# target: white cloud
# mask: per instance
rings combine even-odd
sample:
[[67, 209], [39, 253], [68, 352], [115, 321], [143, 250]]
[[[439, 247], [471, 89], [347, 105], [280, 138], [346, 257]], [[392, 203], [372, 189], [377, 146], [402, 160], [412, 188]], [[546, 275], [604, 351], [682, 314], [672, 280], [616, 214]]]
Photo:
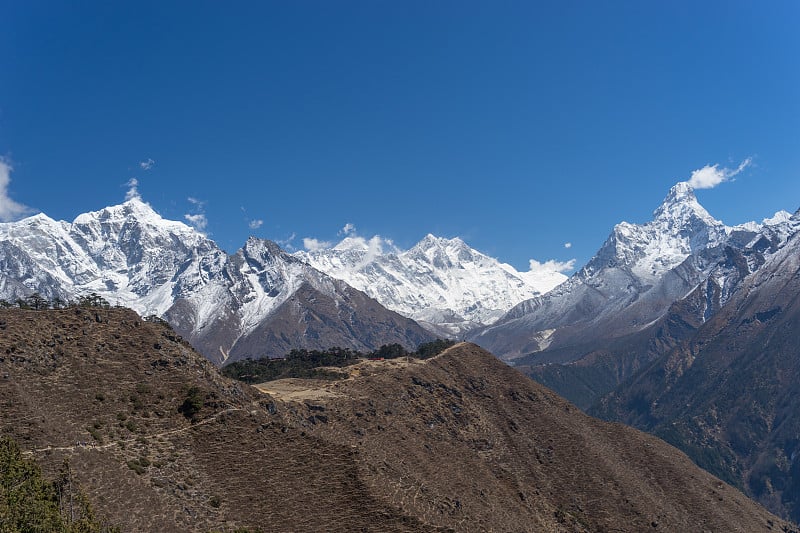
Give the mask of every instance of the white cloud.
[[564, 244], [564, 248], [569, 249], [572, 247], [572, 243], [570, 242], [565, 242]]
[[206, 215], [202, 213], [196, 214], [185, 214], [184, 217], [188, 222], [191, 225], [196, 229], [200, 231], [204, 231], [207, 226], [207, 220]]
[[263, 224], [263, 220], [259, 219], [253, 219], [255, 220], [250, 220], [248, 225], [250, 229], [254, 230], [260, 228]]
[[13, 169], [12, 165], [6, 160], [0, 157], [0, 221], [6, 222], [14, 220], [32, 212], [30, 208], [11, 199], [8, 195], [8, 187], [11, 180], [10, 175]]
[[575, 267], [576, 259], [572, 259], [565, 262], [561, 262], [556, 260], [548, 260], [542, 263], [534, 259], [529, 260], [530, 272], [538, 273], [557, 272], [562, 273], [572, 271]]
[[309, 251], [316, 251], [326, 249], [331, 247], [332, 243], [328, 241], [321, 241], [315, 238], [305, 237], [307, 238], [303, 238], [303, 244], [305, 249]]
[[350, 223], [346, 223], [344, 227], [338, 232], [338, 235], [342, 235], [347, 236], [355, 235], [356, 231], [356, 228], [354, 224]]
[[[359, 270], [373, 261], [374, 259], [383, 254], [383, 247], [385, 243], [392, 247], [393, 242], [386, 240], [386, 241], [376, 234], [375, 236], [364, 242], [366, 249], [366, 253], [360, 262], [355, 266], [355, 270]], [[360, 237], [355, 237], [363, 241], [365, 240]]]
[[146, 171], [148, 171], [154, 166], [155, 162], [153, 159], [149, 158], [148, 159], [139, 163], [140, 168]]
[[204, 209], [206, 204], [206, 202], [193, 197], [188, 197], [186, 200], [194, 206], [194, 213], [188, 213], [184, 215], [185, 220], [196, 229], [202, 232], [204, 232], [207, 226], [208, 222]]
[[276, 240], [277, 244], [282, 248], [288, 251], [293, 251], [295, 248], [293, 242], [296, 237], [296, 233], [293, 232], [290, 236], [285, 239], [281, 240]]
[[712, 165], [707, 165], [700, 169], [693, 171], [688, 182], [691, 187], [695, 189], [708, 189], [713, 188], [721, 183], [729, 181], [752, 163], [752, 157], [747, 157], [736, 169], [720, 168], [718, 164]]
[[128, 188], [125, 197], [125, 202], [133, 199], [141, 200], [141, 197], [138, 191], [139, 182], [137, 178], [132, 178], [125, 184]]

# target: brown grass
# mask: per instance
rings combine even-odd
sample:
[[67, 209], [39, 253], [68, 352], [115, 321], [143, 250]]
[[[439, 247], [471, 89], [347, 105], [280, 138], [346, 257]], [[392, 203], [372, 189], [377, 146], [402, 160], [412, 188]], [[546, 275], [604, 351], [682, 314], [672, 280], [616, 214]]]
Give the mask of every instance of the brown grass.
[[[216, 531], [244, 527], [275, 531], [779, 531], [783, 524], [734, 490], [693, 466], [683, 454], [655, 439], [629, 429], [595, 421], [472, 345], [460, 345], [428, 362], [368, 361], [353, 368], [348, 379], [336, 382], [289, 380], [265, 385], [270, 395], [226, 379], [165, 326], [147, 323], [128, 310], [0, 311], [0, 433], [12, 436], [52, 474], [66, 457], [97, 510], [126, 531]], [[178, 410], [192, 387], [202, 390], [204, 403], [192, 422]]]

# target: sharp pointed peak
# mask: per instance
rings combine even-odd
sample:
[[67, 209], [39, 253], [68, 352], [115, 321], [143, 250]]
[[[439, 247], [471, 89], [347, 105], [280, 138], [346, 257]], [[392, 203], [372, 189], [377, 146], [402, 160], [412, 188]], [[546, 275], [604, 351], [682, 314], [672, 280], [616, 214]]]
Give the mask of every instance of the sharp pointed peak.
[[719, 224], [706, 210], [698, 201], [693, 187], [687, 181], [683, 181], [677, 183], [671, 187], [667, 195], [660, 206], [652, 213], [655, 220], [670, 219], [686, 219], [687, 216], [694, 215], [704, 220], [708, 223]]
[[18, 222], [29, 221], [33, 222], [37, 221], [54, 222], [56, 221], [50, 217], [43, 212], [39, 212], [27, 217], [22, 219]]
[[687, 180], [677, 183], [671, 187], [667, 195], [664, 200], [663, 204], [690, 201], [697, 201], [694, 189]]

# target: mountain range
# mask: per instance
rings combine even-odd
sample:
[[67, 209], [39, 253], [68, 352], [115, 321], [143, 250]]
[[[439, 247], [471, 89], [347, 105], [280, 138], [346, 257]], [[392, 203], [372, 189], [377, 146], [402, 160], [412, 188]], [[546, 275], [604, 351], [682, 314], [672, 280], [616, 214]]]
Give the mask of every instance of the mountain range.
[[373, 299], [282, 251], [274, 242], [252, 238], [233, 255], [229, 255], [201, 233], [182, 223], [163, 219], [147, 204], [135, 197], [122, 204], [78, 216], [72, 223], [53, 220], [42, 213], [15, 223], [0, 224], [0, 297], [12, 302], [36, 292], [48, 300], [65, 302], [93, 292], [112, 303], [130, 307], [142, 314], [163, 317], [216, 364], [247, 357], [281, 356], [294, 347], [321, 349], [336, 345], [357, 350], [372, 350], [383, 344], [398, 343], [410, 348], [434, 336], [411, 320], [387, 309]]
[[795, 460], [800, 454], [798, 407], [796, 386], [800, 356], [797, 302], [800, 298], [800, 213], [781, 212], [762, 222], [729, 227], [714, 219], [699, 203], [688, 184], [677, 184], [646, 225], [618, 224], [593, 259], [568, 281], [543, 296], [520, 303], [492, 326], [473, 332], [473, 339], [504, 357], [516, 367], [597, 416], [648, 430], [684, 450], [700, 465], [737, 486], [775, 512], [795, 520], [800, 519], [800, 491]]
[[363, 351], [394, 342], [411, 348], [438, 335], [470, 339], [592, 414], [650, 431], [685, 451], [699, 464], [785, 517], [800, 520], [800, 487], [797, 483], [800, 446], [796, 380], [799, 281], [800, 213], [779, 212], [759, 223], [726, 226], [703, 209], [687, 182], [675, 185], [646, 224], [618, 223], [593, 258], [568, 280], [556, 273], [541, 277], [519, 272], [467, 246], [462, 240], [428, 236], [406, 252], [377, 237], [369, 240], [351, 236], [329, 249], [289, 254], [270, 241], [253, 238], [231, 256], [204, 235], [183, 223], [165, 220], [139, 199], [78, 216], [72, 223], [54, 221], [43, 214], [0, 226], [0, 298], [13, 302], [36, 293], [56, 303], [93, 293], [145, 315], [161, 316], [217, 366], [246, 357], [280, 356], [293, 348], [323, 349], [334, 345]]
[[[688, 183], [682, 182], [672, 187], [664, 201], [654, 212], [652, 221], [640, 225], [623, 222], [614, 227], [609, 237], [592, 259], [565, 283], [544, 295], [521, 302], [491, 326], [470, 333], [469, 338], [508, 361], [536, 352], [540, 363], [561, 362], [578, 359], [581, 345], [594, 343], [599, 339], [614, 338], [641, 330], [663, 316], [671, 305], [684, 297], [715, 272], [716, 280], [721, 284], [718, 305], [723, 304], [739, 279], [729, 277], [730, 271], [720, 272], [717, 266], [728, 251], [757, 249], [762, 235], [774, 247], [779, 246], [793, 230], [796, 220], [785, 210], [759, 224], [751, 223], [730, 227], [715, 219], [700, 205]], [[753, 257], [748, 268], [755, 268], [760, 259]]]
[[400, 251], [378, 239], [347, 238], [331, 249], [289, 254], [272, 241], [251, 238], [235, 253], [229, 256], [204, 234], [181, 222], [165, 220], [138, 197], [122, 204], [79, 215], [73, 222], [55, 221], [43, 214], [0, 225], [0, 298], [12, 302], [36, 292], [48, 300], [65, 302], [93, 292], [112, 303], [131, 307], [144, 316], [153, 315], [166, 319], [212, 361], [221, 364], [247, 357], [282, 356], [292, 348], [323, 349], [334, 345], [357, 350], [372, 350], [383, 344], [398, 343], [411, 348], [436, 336], [454, 336], [493, 322], [517, 303], [547, 291], [567, 278], [558, 272], [522, 273], [469, 247], [462, 240], [427, 236], [409, 251]]
[[[670, 336], [671, 329], [660, 324], [643, 333], [643, 338], [661, 338], [662, 350], [651, 350], [651, 361], [593, 404], [589, 412], [607, 419], [624, 422], [651, 432], [682, 448], [700, 465], [732, 483], [772, 510], [796, 521], [800, 519], [800, 420], [798, 406], [800, 363], [800, 231], [800, 222], [796, 216], [786, 226], [764, 230], [741, 254], [731, 250], [725, 263], [719, 265], [710, 278], [684, 299], [672, 306], [664, 322], [684, 324], [680, 335]], [[698, 305], [718, 296], [722, 302], [712, 300], [713, 313], [704, 320], [699, 317], [708, 306]], [[735, 278], [739, 279], [725, 300], [725, 281]], [[795, 231], [784, 241], [786, 227]]]

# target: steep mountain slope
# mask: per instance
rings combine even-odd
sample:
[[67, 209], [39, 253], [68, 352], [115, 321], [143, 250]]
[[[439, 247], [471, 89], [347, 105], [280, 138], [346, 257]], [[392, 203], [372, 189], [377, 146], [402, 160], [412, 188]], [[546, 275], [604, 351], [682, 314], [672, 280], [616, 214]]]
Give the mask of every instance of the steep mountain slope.
[[[744, 248], [750, 244], [748, 270], [756, 269], [764, 256], [781, 245], [790, 229], [789, 214], [782, 212], [760, 224], [750, 223], [730, 228], [712, 218], [699, 203], [687, 183], [679, 183], [672, 188], [661, 206], [655, 211], [653, 220], [643, 225], [620, 222], [592, 260], [569, 280], [546, 295], [519, 304], [494, 325], [473, 333], [468, 337], [509, 361], [536, 352], [535, 361], [540, 364], [575, 361], [587, 355], [586, 346], [636, 333], [651, 326], [664, 317], [672, 304], [683, 298], [706, 280], [719, 265], [730, 261], [732, 255], [745, 253]], [[723, 303], [741, 276], [726, 278], [721, 275], [717, 278], [721, 292], [718, 299]], [[765, 248], [755, 239], [764, 240]]]
[[[0, 224], [0, 297], [12, 301], [36, 291], [47, 299], [65, 301], [93, 292], [116, 304], [130, 306], [142, 314], [166, 317], [212, 361], [223, 364], [229, 357], [281, 355], [290, 341], [294, 347], [319, 348], [336, 344], [357, 349], [373, 349], [385, 343], [398, 342], [410, 348], [432, 336], [410, 320], [377, 305], [342, 282], [333, 279], [289, 255], [272, 242], [251, 238], [238, 253], [228, 257], [215, 243], [185, 224], [163, 219], [141, 200], [135, 197], [121, 205], [78, 216], [73, 223], [57, 222], [41, 214], [15, 223]], [[255, 332], [268, 330], [275, 324], [287, 320], [287, 312], [294, 317], [317, 316], [308, 337], [301, 327], [292, 338], [259, 337]], [[309, 287], [336, 305], [324, 312], [314, 309], [313, 298], [301, 299], [303, 306], [288, 311], [287, 303], [301, 287]], [[361, 316], [361, 309], [368, 310], [370, 319]], [[246, 347], [236, 348], [241, 339]]]
[[[637, 331], [661, 317], [673, 302], [683, 297], [707, 276], [707, 268], [715, 262], [714, 254], [709, 258], [706, 252], [719, 247], [735, 231], [712, 218], [697, 201], [688, 183], [679, 183], [672, 188], [662, 204], [653, 214], [653, 220], [641, 226], [624, 222], [617, 225], [593, 259], [569, 280], [544, 296], [521, 302], [494, 325], [469, 335], [471, 339], [504, 358], [511, 359], [549, 347], [579, 343], [585, 339], [609, 338]], [[747, 232], [747, 228], [739, 228], [738, 233]]]
[[333, 279], [285, 252], [272, 242], [251, 238], [242, 249], [229, 258], [219, 271], [211, 273], [201, 282], [177, 293], [175, 303], [163, 315], [176, 329], [214, 362], [228, 362], [247, 357], [282, 356], [291, 348], [319, 349], [337, 346], [361, 350], [371, 350], [388, 343], [398, 343], [411, 348], [434, 337], [412, 320], [386, 309], [372, 299], [343, 282]]
[[[772, 510], [797, 520], [800, 516], [800, 479], [796, 458], [800, 452], [800, 418], [797, 401], [800, 391], [796, 377], [800, 372], [798, 337], [800, 327], [800, 232], [795, 232], [781, 249], [770, 255], [758, 270], [744, 278], [726, 304], [685, 341], [678, 344], [617, 389], [593, 409], [604, 417], [626, 422], [655, 433], [685, 450], [702, 466], [739, 486]], [[800, 214], [795, 214], [796, 228], [800, 228]]]
[[[697, 329], [727, 305], [734, 295], [746, 287], [745, 281], [752, 275], [768, 267], [772, 258], [783, 252], [786, 246], [792, 247], [792, 237], [800, 228], [800, 217], [795, 215], [788, 218], [782, 216], [765, 224], [756, 232], [733, 229], [725, 244], [690, 256], [676, 271], [704, 272], [704, 276], [689, 293], [672, 304], [663, 316], [643, 328], [630, 333], [607, 338], [592, 328], [587, 332], [596, 334], [593, 339], [580, 331], [574, 335], [571, 343], [566, 343], [514, 360], [517, 367], [538, 381], [550, 387], [585, 409], [633, 375], [648, 366], [682, 341], [690, 338]], [[624, 309], [612, 316], [621, 322], [636, 308], [633, 304], [630, 309]]]
[[272, 396], [223, 378], [165, 325], [145, 322], [127, 310], [70, 309], [58, 311], [1, 310], [0, 363], [0, 434], [12, 436], [52, 473], [68, 457], [74, 475], [101, 514], [130, 531], [207, 531], [245, 527], [276, 531], [642, 531], [646, 530], [793, 531], [792, 526], [767, 513], [735, 490], [695, 467], [683, 454], [652, 437], [624, 427], [593, 420], [475, 346], [460, 344], [429, 362], [367, 361], [352, 369], [351, 379], [324, 383], [292, 381], [295, 390], [288, 394], [286, 382], [265, 385], [279, 390]]
[[73, 474], [99, 512], [125, 531], [219, 531], [243, 527], [273, 531], [436, 531], [373, 497], [360, 477], [358, 458], [350, 449], [313, 437], [285, 423], [275, 403], [255, 390], [222, 378], [211, 364], [178, 339], [167, 326], [142, 321], [135, 313], [123, 309], [70, 311], [0, 311], [3, 334], [0, 338], [0, 434], [12, 437], [33, 454], [51, 475], [69, 458]]
[[111, 301], [133, 304], [140, 313], [161, 315], [170, 305], [172, 285], [183, 270], [202, 271], [202, 267], [221, 262], [225, 255], [214, 243], [198, 232], [182, 223], [165, 220], [139, 199], [131, 199], [123, 204], [80, 215], [72, 223], [56, 222], [42, 213], [15, 223], [0, 223], [0, 239], [4, 268], [2, 272], [2, 297], [8, 300], [24, 297], [36, 290], [46, 297], [67, 299], [81, 293], [95, 292], [115, 297]]
[[460, 238], [444, 239], [429, 234], [407, 252], [396, 249], [384, 250], [385, 243], [376, 237], [369, 241], [360, 238], [348, 237], [333, 248], [313, 251], [302, 251], [295, 254], [316, 268], [370, 295], [388, 308], [438, 329], [456, 335], [473, 328], [492, 323], [519, 302], [544, 293], [566, 280], [566, 276], [557, 272], [522, 273], [469, 247]]

